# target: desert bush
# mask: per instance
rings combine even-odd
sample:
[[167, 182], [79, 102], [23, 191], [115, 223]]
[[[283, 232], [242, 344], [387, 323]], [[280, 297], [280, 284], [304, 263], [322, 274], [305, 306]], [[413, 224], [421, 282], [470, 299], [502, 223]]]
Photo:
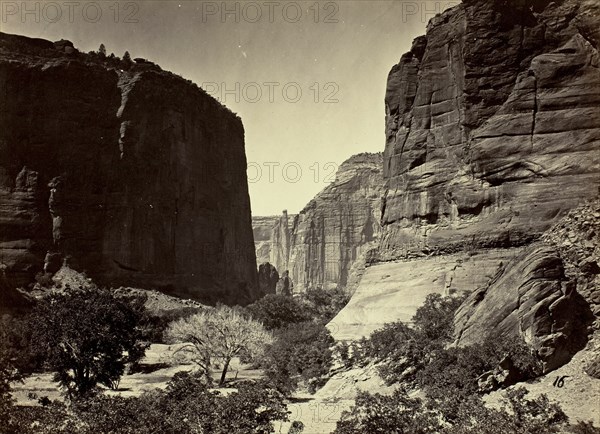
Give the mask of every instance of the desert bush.
[[350, 299], [350, 294], [341, 289], [333, 289], [327, 290], [319, 287], [309, 289], [301, 295], [304, 303], [306, 312], [309, 317], [321, 323], [325, 324], [335, 317], [340, 310], [347, 304]]
[[283, 393], [289, 393], [295, 390], [302, 381], [311, 393], [324, 384], [333, 360], [331, 348], [335, 341], [325, 326], [314, 322], [304, 322], [280, 329], [275, 332], [275, 339], [272, 345], [267, 350], [264, 364], [267, 378]]
[[419, 398], [410, 398], [404, 389], [399, 389], [389, 396], [359, 392], [356, 398], [353, 408], [349, 411], [344, 411], [336, 426], [334, 434], [353, 434], [357, 433], [382, 434], [426, 434], [439, 432], [441, 426], [436, 412], [425, 407]]
[[236, 385], [236, 389], [225, 395], [207, 388], [201, 375], [193, 373], [178, 373], [168, 384], [166, 390], [157, 390], [143, 393], [139, 398], [112, 397], [99, 394], [90, 395], [74, 401], [68, 410], [62, 403], [54, 402], [44, 407], [22, 410], [16, 432], [21, 433], [135, 434], [141, 432], [190, 434], [195, 433], [212, 433], [219, 434], [242, 433], [274, 433], [273, 421], [287, 419], [287, 412], [283, 396], [263, 382], [241, 382]]
[[458, 402], [466, 400], [473, 394], [478, 393], [479, 389], [477, 380], [479, 376], [498, 367], [503, 358], [510, 358], [515, 370], [513, 383], [541, 375], [541, 365], [535, 355], [522, 340], [497, 337], [489, 337], [483, 344], [457, 348], [453, 347], [437, 351], [425, 366], [415, 374], [416, 384], [425, 391], [428, 397], [441, 401], [446, 396], [452, 396], [447, 415], [451, 415]]
[[307, 321], [311, 319], [306, 309], [304, 304], [300, 302], [295, 298], [288, 296], [272, 294], [268, 294], [246, 307], [252, 317], [263, 324], [267, 330], [274, 330], [284, 327], [288, 325]]
[[67, 294], [52, 294], [37, 304], [32, 314], [32, 334], [31, 341], [34, 353], [45, 355], [48, 367], [57, 372], [55, 378], [68, 392], [70, 396], [74, 394], [82, 395], [90, 391], [99, 383], [113, 388], [117, 385], [127, 363], [132, 363], [143, 357], [147, 345], [143, 339], [143, 331], [139, 326], [145, 314], [144, 298], [119, 296], [108, 290], [95, 288], [78, 290]]
[[558, 404], [550, 402], [546, 396], [542, 395], [534, 399], [525, 398], [527, 391], [523, 387], [506, 391], [501, 409], [488, 409], [479, 398], [473, 397], [461, 403], [457, 410], [458, 416], [454, 423], [446, 426], [442, 433], [447, 434], [503, 434], [507, 433], [524, 434], [548, 434], [562, 432], [566, 429], [567, 417]]
[[520, 388], [506, 392], [502, 407], [498, 409], [487, 408], [479, 396], [473, 395], [467, 400], [461, 402], [455, 410], [457, 417], [453, 419], [447, 418], [443, 411], [449, 406], [439, 407], [437, 402], [427, 404], [417, 398], [410, 398], [404, 389], [399, 389], [390, 396], [360, 392], [353, 408], [349, 411], [344, 412], [336, 427], [335, 434], [365, 433], [420, 434], [547, 434], [560, 432], [566, 428], [567, 417], [557, 404], [550, 402], [545, 395], [530, 400], [525, 398], [526, 389]]
[[438, 294], [429, 294], [422, 306], [418, 308], [413, 318], [413, 326], [411, 327], [402, 322], [386, 323], [381, 329], [377, 330], [361, 345], [364, 356], [376, 361], [382, 362], [379, 368], [380, 374], [387, 384], [393, 384], [399, 382], [414, 382], [416, 373], [425, 368], [438, 352], [442, 351], [452, 338], [454, 313], [460, 305], [462, 298], [454, 297], [443, 297]]

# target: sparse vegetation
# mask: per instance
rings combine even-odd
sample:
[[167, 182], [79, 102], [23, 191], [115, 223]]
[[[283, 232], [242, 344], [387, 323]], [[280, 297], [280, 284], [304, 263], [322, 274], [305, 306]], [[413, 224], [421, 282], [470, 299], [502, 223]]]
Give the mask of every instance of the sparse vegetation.
[[306, 308], [308, 315], [320, 322], [324, 324], [327, 323], [336, 316], [339, 311], [347, 304], [350, 298], [350, 294], [340, 289], [335, 289], [327, 290], [320, 287], [311, 289], [309, 288], [303, 296], [307, 307]]
[[342, 418], [337, 424], [335, 434], [347, 434], [363, 432], [373, 433], [420, 434], [546, 434], [562, 432], [568, 419], [558, 405], [550, 402], [545, 395], [532, 399], [527, 399], [525, 388], [507, 391], [502, 409], [488, 409], [479, 397], [473, 396], [453, 408], [453, 416], [449, 418], [445, 412], [450, 406], [439, 406], [439, 401], [424, 402], [417, 398], [410, 398], [404, 389], [400, 389], [390, 396], [384, 396], [377, 394], [362, 393], [358, 395], [355, 406], [351, 411], [343, 413]]
[[209, 374], [212, 361], [216, 359], [223, 364], [220, 384], [224, 384], [229, 365], [233, 358], [243, 353], [252, 357], [259, 357], [263, 352], [265, 347], [272, 341], [271, 335], [259, 322], [244, 315], [241, 310], [225, 306], [219, 306], [215, 309], [203, 311], [172, 323], [167, 331], [167, 336], [171, 341], [187, 343], [181, 350], [190, 353], [193, 361], [200, 367], [208, 382], [210, 382]]
[[266, 329], [271, 330], [279, 329], [288, 325], [303, 322], [310, 320], [305, 308], [304, 304], [299, 301], [295, 298], [288, 296], [272, 294], [268, 294], [250, 305], [246, 308], [253, 318], [262, 323]]
[[212, 433], [219, 434], [242, 433], [274, 433], [273, 420], [287, 420], [287, 413], [283, 396], [263, 382], [241, 382], [236, 385], [236, 389], [225, 395], [207, 388], [201, 376], [187, 373], [176, 374], [168, 384], [167, 389], [147, 392], [138, 398], [111, 397], [102, 395], [89, 396], [76, 401], [68, 408], [56, 401], [44, 406], [17, 412], [17, 432], [26, 434], [41, 433], [123, 434], [144, 433]]
[[265, 368], [267, 378], [282, 392], [288, 394], [295, 390], [302, 381], [308, 389], [312, 394], [326, 382], [328, 373], [332, 362], [332, 353], [331, 348], [334, 342], [329, 332], [323, 325], [313, 322], [297, 323], [275, 331], [275, 341], [268, 349], [266, 353]]

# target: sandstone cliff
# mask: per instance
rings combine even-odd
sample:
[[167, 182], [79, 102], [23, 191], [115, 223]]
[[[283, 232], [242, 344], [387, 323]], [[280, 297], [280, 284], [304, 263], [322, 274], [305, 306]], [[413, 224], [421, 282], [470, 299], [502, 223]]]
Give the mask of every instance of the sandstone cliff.
[[[389, 74], [386, 97], [386, 142], [383, 171], [385, 189], [383, 201], [381, 241], [350, 302], [329, 325], [337, 339], [356, 339], [393, 320], [409, 321], [428, 293], [474, 292], [458, 313], [456, 326], [459, 345], [477, 342], [488, 333], [521, 334], [543, 357], [548, 370], [561, 365], [585, 343], [592, 312], [598, 314], [597, 233], [586, 214], [599, 212], [591, 205], [561, 222], [570, 209], [598, 196], [600, 184], [600, 78], [598, 46], [600, 39], [600, 4], [591, 0], [522, 2], [516, 1], [467, 0], [429, 21], [426, 36], [419, 37]], [[550, 228], [560, 225], [558, 233]]]
[[252, 224], [256, 255], [257, 264], [262, 264], [270, 261], [271, 255], [271, 238], [272, 230], [279, 218], [278, 216], [252, 216]]
[[407, 251], [418, 254], [443, 253], [469, 248], [506, 247], [527, 244], [535, 239], [565, 212], [585, 199], [598, 195], [600, 151], [600, 73], [597, 47], [600, 40], [600, 7], [596, 1], [537, 1], [534, 6], [518, 1], [468, 0], [430, 20], [426, 36], [415, 39], [412, 48], [390, 72], [386, 97], [386, 146], [384, 156], [385, 193], [380, 258], [386, 260], [406, 257]]
[[272, 229], [270, 261], [280, 273], [288, 270], [296, 292], [319, 286], [326, 288], [346, 286], [353, 266], [359, 258], [363, 258], [366, 251], [375, 246], [380, 232], [380, 204], [382, 180], [381, 176], [382, 158], [381, 154], [360, 154], [352, 157], [340, 165], [334, 181], [317, 195], [297, 216], [289, 217], [285, 211]]
[[256, 270], [246, 173], [243, 126], [240, 119], [195, 85], [148, 62], [133, 65], [124, 71], [95, 56], [57, 50], [51, 42], [12, 35], [0, 34], [0, 86], [2, 93], [0, 124], [0, 259], [5, 287], [27, 286], [40, 271], [55, 272], [66, 259], [70, 266], [87, 274], [102, 284], [157, 288], [167, 292], [208, 302], [223, 301], [244, 303], [256, 296]]

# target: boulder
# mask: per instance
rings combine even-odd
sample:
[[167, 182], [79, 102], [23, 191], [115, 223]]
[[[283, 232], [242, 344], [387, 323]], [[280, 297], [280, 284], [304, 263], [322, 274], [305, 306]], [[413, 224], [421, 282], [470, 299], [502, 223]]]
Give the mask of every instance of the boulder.
[[520, 337], [536, 350], [543, 363], [544, 372], [548, 372], [568, 362], [575, 353], [586, 346], [592, 315], [588, 305], [575, 288], [574, 282], [566, 280], [563, 263], [555, 249], [540, 242], [529, 247], [520, 255], [506, 264], [498, 275], [485, 286], [473, 292], [457, 311], [455, 318], [455, 331], [457, 345], [468, 345], [482, 342], [490, 335], [514, 337]]
[[261, 296], [268, 294], [275, 294], [276, 292], [277, 285], [279, 281], [279, 274], [277, 270], [274, 266], [267, 262], [260, 264], [258, 271], [258, 285]]

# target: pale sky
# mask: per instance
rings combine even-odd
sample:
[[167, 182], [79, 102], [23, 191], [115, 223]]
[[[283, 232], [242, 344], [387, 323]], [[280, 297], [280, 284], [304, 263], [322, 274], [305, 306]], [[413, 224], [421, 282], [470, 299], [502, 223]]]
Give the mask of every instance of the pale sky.
[[433, 15], [458, 1], [293, 1], [121, 1], [1, 2], [0, 31], [53, 40], [68, 39], [81, 51], [97, 50], [101, 42], [120, 58], [127, 49], [133, 57], [143, 57], [202, 86], [240, 116], [244, 124], [250, 194], [253, 215], [275, 215], [285, 209], [296, 214], [329, 182], [337, 165], [356, 153], [382, 151], [385, 143], [384, 126], [384, 98], [387, 75], [390, 69], [410, 47], [412, 40], [425, 32], [426, 23]]

